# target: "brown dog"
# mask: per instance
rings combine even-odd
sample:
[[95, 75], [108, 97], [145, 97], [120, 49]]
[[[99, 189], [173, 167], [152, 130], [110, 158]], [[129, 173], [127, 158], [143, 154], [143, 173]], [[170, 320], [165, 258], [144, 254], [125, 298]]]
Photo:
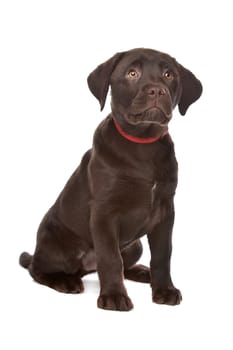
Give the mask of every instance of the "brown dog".
[[[130, 310], [133, 306], [123, 283], [124, 277], [137, 281], [151, 283], [153, 301], [160, 304], [178, 305], [182, 298], [179, 290], [174, 287], [170, 274], [171, 240], [174, 217], [173, 199], [177, 183], [177, 163], [171, 138], [168, 132], [168, 124], [171, 119], [173, 110], [177, 104], [180, 112], [184, 116], [189, 105], [199, 98], [202, 92], [202, 85], [191, 72], [179, 64], [169, 55], [149, 49], [136, 49], [126, 52], [118, 53], [106, 62], [97, 67], [88, 77], [88, 84], [91, 91], [99, 101], [103, 110], [109, 86], [112, 91], [112, 113], [101, 122], [94, 134], [93, 147], [83, 157], [80, 165], [69, 180], [53, 206], [44, 217], [38, 229], [36, 250], [33, 256], [23, 252], [20, 258], [20, 264], [28, 269], [33, 278], [39, 282], [64, 293], [80, 293], [84, 289], [81, 276], [97, 270], [101, 287], [98, 302], [100, 308], [112, 310]], [[135, 265], [142, 253], [142, 247], [139, 238], [147, 233], [151, 254], [150, 269], [141, 265]]]

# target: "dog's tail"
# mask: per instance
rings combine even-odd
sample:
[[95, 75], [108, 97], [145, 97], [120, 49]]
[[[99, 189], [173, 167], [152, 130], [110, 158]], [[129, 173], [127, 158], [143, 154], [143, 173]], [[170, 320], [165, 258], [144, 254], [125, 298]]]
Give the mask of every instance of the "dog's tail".
[[27, 268], [29, 267], [32, 261], [33, 256], [26, 252], [24, 252], [20, 255], [19, 259], [19, 263], [22, 267]]

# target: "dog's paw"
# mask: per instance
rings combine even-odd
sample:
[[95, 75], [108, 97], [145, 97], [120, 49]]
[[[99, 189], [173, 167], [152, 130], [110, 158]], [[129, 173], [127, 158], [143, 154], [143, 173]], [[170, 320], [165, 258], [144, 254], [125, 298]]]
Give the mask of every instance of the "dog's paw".
[[139, 264], [137, 264], [128, 269], [124, 271], [124, 274], [125, 278], [131, 280], [144, 283], [150, 283], [151, 281], [149, 268], [143, 265]]
[[127, 295], [119, 294], [112, 294], [110, 295], [100, 295], [97, 302], [98, 307], [107, 310], [124, 311], [128, 311], [132, 309], [133, 308], [133, 304], [131, 300]]
[[74, 276], [70, 275], [72, 276], [67, 276], [62, 280], [60, 280], [56, 281], [52, 287], [53, 288], [60, 292], [66, 293], [77, 294], [82, 293], [84, 290], [84, 286], [82, 281], [81, 278]]
[[160, 304], [172, 305], [176, 305], [180, 304], [182, 300], [182, 296], [180, 291], [174, 287], [172, 287], [170, 288], [165, 289], [161, 288], [156, 288], [152, 290], [152, 296], [153, 302]]

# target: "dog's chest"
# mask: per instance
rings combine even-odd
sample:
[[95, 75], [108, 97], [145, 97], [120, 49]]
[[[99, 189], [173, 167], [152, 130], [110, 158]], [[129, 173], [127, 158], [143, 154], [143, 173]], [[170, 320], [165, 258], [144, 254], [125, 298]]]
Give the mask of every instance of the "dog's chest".
[[172, 142], [168, 136], [159, 143], [147, 147], [130, 145], [127, 149], [120, 150], [118, 144], [117, 153], [115, 148], [111, 147], [111, 152], [105, 148], [98, 149], [94, 152], [90, 167], [91, 190], [94, 203], [96, 207], [101, 207], [101, 211], [116, 221], [118, 229], [121, 244], [123, 245], [152, 230], [154, 226], [162, 220], [166, 214], [167, 202], [174, 196], [177, 179], [177, 165]]
[[130, 186], [128, 186], [128, 191], [125, 191], [125, 195], [121, 202], [120, 229], [120, 239], [122, 244], [125, 244], [138, 238], [152, 231], [155, 226], [165, 218], [168, 209], [169, 203], [172, 199], [175, 191], [175, 183], [166, 183], [162, 184], [154, 181], [154, 184], [150, 186], [144, 186], [144, 188], [134, 188], [133, 192], [129, 191]]

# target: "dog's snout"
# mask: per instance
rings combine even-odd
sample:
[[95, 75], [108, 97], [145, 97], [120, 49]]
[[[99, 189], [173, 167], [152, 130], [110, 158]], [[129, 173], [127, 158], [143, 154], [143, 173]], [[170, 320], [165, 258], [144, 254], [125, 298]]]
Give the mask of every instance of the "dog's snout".
[[160, 86], [150, 85], [148, 85], [144, 87], [144, 92], [148, 95], [152, 97], [160, 97], [166, 95], [167, 95], [167, 93], [166, 89]]

